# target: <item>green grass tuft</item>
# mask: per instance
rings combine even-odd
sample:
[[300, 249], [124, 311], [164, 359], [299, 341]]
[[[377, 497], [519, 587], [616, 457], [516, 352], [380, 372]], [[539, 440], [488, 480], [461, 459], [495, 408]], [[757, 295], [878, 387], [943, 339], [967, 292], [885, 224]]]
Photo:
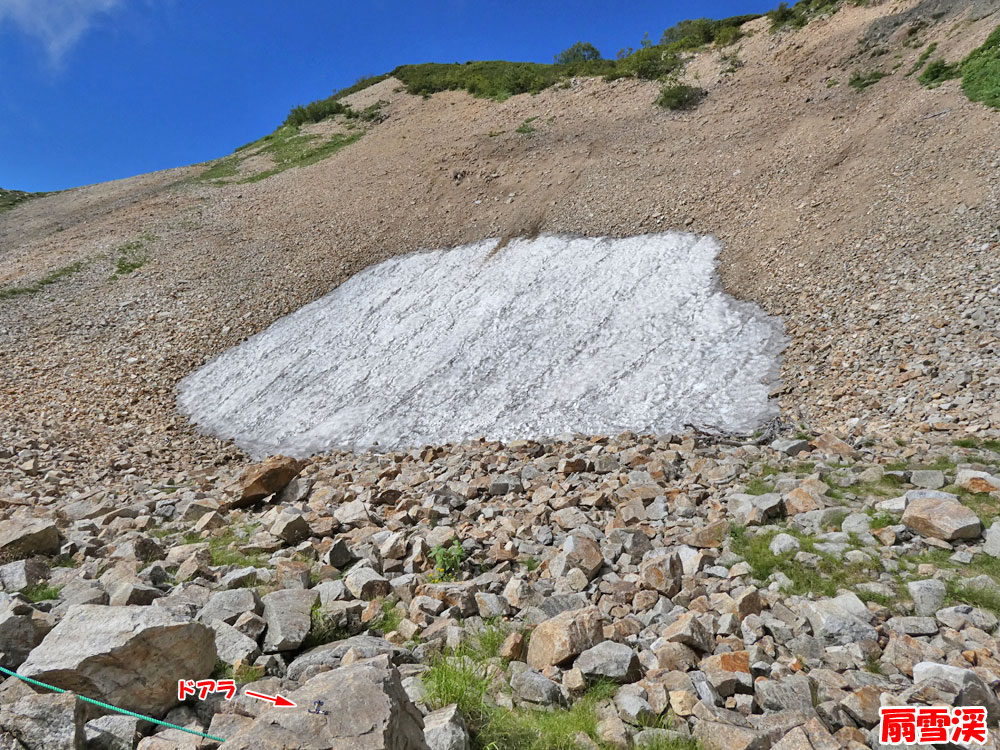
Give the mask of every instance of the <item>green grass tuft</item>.
[[137, 270], [146, 264], [149, 259], [143, 250], [145, 245], [156, 240], [155, 235], [147, 232], [142, 235], [136, 240], [129, 241], [118, 247], [115, 252], [115, 270], [110, 279], [116, 280]]
[[909, 70], [904, 75], [908, 77], [921, 70], [931, 55], [936, 49], [938, 45], [936, 41], [927, 46]]
[[856, 71], [852, 74], [848, 82], [851, 87], [860, 92], [873, 85], [890, 74], [880, 71], [873, 71], [863, 72]]
[[928, 64], [927, 66], [918, 78], [918, 81], [924, 86], [928, 88], [936, 88], [946, 81], [957, 78], [961, 76], [960, 64], [948, 64], [942, 59], [937, 59]]
[[11, 286], [0, 289], [0, 300], [10, 299], [22, 295], [30, 295], [38, 292], [48, 286], [77, 273], [85, 267], [86, 261], [80, 260], [54, 270], [36, 281], [24, 286]]
[[38, 603], [43, 601], [57, 599], [62, 586], [39, 584], [23, 589], [22, 593], [28, 600], [34, 603]]
[[656, 103], [660, 107], [671, 110], [690, 110], [696, 108], [708, 93], [703, 89], [682, 84], [667, 84], [662, 89]]

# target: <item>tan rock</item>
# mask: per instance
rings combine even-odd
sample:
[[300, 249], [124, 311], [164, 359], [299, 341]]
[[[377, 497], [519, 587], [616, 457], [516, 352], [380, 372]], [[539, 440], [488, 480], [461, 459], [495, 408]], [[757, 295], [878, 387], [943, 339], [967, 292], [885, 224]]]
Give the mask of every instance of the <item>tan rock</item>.
[[682, 543], [699, 548], [716, 548], [720, 546], [729, 532], [729, 522], [725, 520], [720, 520], [689, 532], [681, 538]]
[[926, 496], [911, 500], [903, 513], [902, 522], [908, 529], [924, 536], [949, 541], [959, 539], [973, 539], [980, 535], [982, 527], [979, 517], [970, 509], [954, 499]]
[[604, 640], [601, 614], [596, 606], [562, 613], [541, 623], [531, 634], [527, 657], [528, 665], [537, 670], [563, 663]]
[[784, 500], [787, 515], [792, 516], [802, 513], [822, 509], [823, 505], [813, 493], [801, 487], [797, 487], [786, 494]]
[[671, 553], [644, 561], [640, 567], [640, 580], [643, 586], [656, 591], [668, 597], [673, 597], [680, 591], [682, 583], [683, 569], [679, 555], [675, 551]]
[[825, 454], [849, 457], [856, 455], [856, 451], [848, 444], [831, 433], [824, 433], [811, 442], [815, 449]]
[[298, 475], [307, 462], [290, 457], [274, 456], [247, 468], [239, 480], [239, 497], [228, 504], [228, 509], [246, 508], [270, 495], [281, 491]]

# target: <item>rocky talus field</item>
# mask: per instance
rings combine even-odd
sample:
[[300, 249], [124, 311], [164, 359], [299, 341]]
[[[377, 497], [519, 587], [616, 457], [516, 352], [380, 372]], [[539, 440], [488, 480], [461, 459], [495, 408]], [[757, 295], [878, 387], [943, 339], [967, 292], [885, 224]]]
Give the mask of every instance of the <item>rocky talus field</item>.
[[[662, 81], [576, 76], [535, 93], [490, 100], [451, 90], [420, 97], [391, 75], [344, 98], [353, 113], [282, 129], [217, 161], [47, 195], [0, 190], [0, 668], [69, 692], [53, 692], [6, 673], [0, 683], [0, 747], [4, 750], [268, 750], [848, 750], [879, 747], [879, 708], [897, 706], [985, 707], [991, 748], [1000, 748], [1000, 341], [1000, 111], [970, 99], [962, 78], [929, 79], [928, 65], [959, 62], [988, 43], [1000, 23], [997, 1], [905, 0], [826, 7], [799, 27], [752, 19], [737, 42], [686, 51], [678, 81], [707, 93], [693, 110], [657, 107]], [[506, 443], [482, 439], [385, 451], [340, 451], [252, 460], [232, 442], [199, 433], [177, 406], [178, 382], [215, 357], [381, 261], [418, 250], [542, 235], [628, 237], [669, 231], [716, 236], [723, 287], [784, 322], [777, 416], [752, 434], [732, 435], [703, 424], [669, 434], [531, 435]], [[108, 711], [77, 695], [174, 725]]]

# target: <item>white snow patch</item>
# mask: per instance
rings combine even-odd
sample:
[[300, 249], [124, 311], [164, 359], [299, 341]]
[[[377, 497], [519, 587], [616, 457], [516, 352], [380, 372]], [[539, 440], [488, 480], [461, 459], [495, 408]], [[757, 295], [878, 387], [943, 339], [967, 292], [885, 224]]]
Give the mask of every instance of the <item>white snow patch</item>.
[[285, 317], [182, 380], [178, 404], [203, 429], [234, 440], [254, 456], [279, 453], [301, 456], [333, 448], [392, 448], [457, 441], [478, 436], [504, 440], [552, 436], [562, 433], [673, 432], [688, 424], [749, 431], [777, 411], [767, 395], [777, 376], [777, 359], [784, 343], [781, 324], [752, 303], [738, 301], [722, 291], [716, 269], [717, 242], [712, 238], [670, 233], [620, 239], [549, 236], [513, 241], [494, 254], [497, 240], [394, 258], [361, 272], [327, 295]]

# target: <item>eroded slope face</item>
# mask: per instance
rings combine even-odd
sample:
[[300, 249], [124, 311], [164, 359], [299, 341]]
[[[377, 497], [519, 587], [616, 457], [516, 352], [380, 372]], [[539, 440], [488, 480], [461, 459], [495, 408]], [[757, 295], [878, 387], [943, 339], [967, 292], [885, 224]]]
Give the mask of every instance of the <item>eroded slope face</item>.
[[772, 413], [767, 394], [782, 344], [781, 326], [752, 303], [739, 302], [720, 290], [715, 265], [718, 246], [711, 238], [669, 233], [620, 239], [549, 236], [515, 241], [496, 252], [496, 240], [391, 259], [358, 274], [330, 294], [285, 317], [260, 334], [224, 354], [181, 382], [180, 405], [204, 429], [235, 440], [253, 453], [307, 454], [332, 447], [395, 447], [453, 441], [479, 435], [502, 439], [537, 437], [567, 432], [604, 433], [626, 430], [668, 432], [693, 424], [748, 430]]

